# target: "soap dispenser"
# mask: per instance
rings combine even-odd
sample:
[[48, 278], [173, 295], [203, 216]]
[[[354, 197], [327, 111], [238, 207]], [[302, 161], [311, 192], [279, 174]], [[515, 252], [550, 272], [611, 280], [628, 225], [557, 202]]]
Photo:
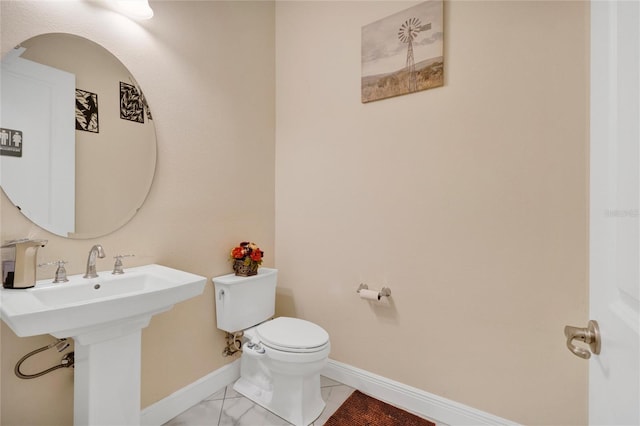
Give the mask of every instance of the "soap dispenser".
[[0, 248], [5, 249], [12, 249], [12, 252], [7, 256], [6, 261], [4, 255], [2, 264], [3, 268], [3, 288], [20, 289], [30, 288], [35, 285], [36, 277], [37, 254], [38, 248], [45, 246], [48, 241], [44, 240], [21, 239], [7, 242]]

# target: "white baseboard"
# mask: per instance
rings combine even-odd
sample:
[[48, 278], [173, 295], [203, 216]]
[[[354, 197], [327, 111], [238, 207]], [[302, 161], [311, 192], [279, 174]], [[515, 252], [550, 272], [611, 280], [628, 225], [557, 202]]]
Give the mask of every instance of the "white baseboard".
[[[330, 360], [321, 374], [327, 377], [359, 390], [373, 397], [432, 420], [438, 423], [455, 426], [474, 425], [491, 425], [518, 426], [516, 423], [450, 400], [337, 361]], [[160, 426], [236, 380], [240, 377], [240, 359], [218, 369], [142, 410], [141, 415], [141, 426]]]
[[240, 359], [237, 360], [218, 369], [177, 391], [161, 400], [147, 407], [141, 411], [141, 425], [146, 426], [160, 426], [188, 409], [196, 405], [214, 393], [232, 383], [240, 377]]
[[516, 423], [453, 401], [357, 368], [334, 360], [330, 360], [321, 374], [327, 377], [359, 390], [375, 398], [432, 420], [439, 424], [457, 425], [504, 425], [514, 426], [518, 424]]

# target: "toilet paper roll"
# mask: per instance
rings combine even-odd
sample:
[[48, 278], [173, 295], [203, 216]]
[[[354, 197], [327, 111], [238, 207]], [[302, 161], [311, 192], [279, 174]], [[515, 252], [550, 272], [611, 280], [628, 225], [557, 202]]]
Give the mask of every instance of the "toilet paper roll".
[[378, 291], [371, 290], [365, 289], [361, 289], [359, 292], [360, 298], [370, 300], [376, 300], [376, 301], [380, 300], [380, 296]]

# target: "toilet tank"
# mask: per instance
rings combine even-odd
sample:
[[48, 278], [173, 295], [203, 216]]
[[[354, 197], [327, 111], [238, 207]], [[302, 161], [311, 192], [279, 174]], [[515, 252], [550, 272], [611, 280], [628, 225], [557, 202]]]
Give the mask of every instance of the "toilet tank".
[[230, 274], [212, 278], [215, 290], [217, 328], [232, 333], [249, 328], [273, 317], [275, 312], [275, 299], [277, 279], [277, 269], [265, 268], [260, 267], [256, 276], [243, 277]]

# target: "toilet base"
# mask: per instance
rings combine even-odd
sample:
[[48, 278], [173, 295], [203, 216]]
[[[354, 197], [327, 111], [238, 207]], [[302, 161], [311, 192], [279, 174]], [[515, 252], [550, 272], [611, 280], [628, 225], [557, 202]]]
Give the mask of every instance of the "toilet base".
[[252, 356], [251, 351], [247, 349], [241, 358], [241, 377], [235, 383], [233, 387], [236, 391], [264, 408], [296, 426], [308, 426], [320, 416], [326, 405], [321, 395], [320, 376], [320, 371], [326, 363], [326, 358], [305, 365], [288, 363]]
[[289, 398], [273, 398], [274, 392], [262, 390], [247, 380], [240, 377], [234, 384], [233, 389], [257, 404], [296, 426], [307, 426], [311, 424], [320, 416], [326, 405], [319, 394], [317, 398], [312, 398], [303, 406], [301, 393], [291, 393]]

